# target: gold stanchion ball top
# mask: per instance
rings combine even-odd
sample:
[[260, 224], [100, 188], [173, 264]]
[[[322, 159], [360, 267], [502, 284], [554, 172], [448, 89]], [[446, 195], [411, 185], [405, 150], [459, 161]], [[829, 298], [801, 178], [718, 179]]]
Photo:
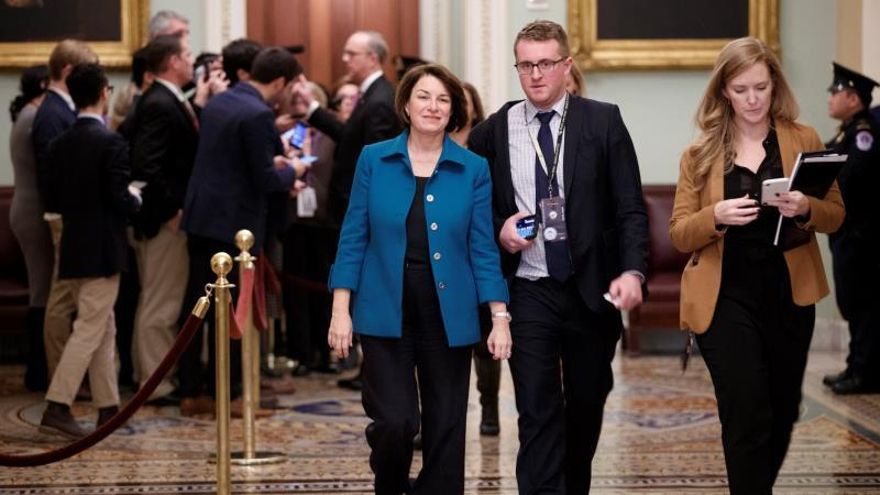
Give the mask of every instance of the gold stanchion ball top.
[[233, 264], [232, 256], [224, 252], [219, 252], [211, 257], [211, 268], [214, 273], [219, 276], [225, 276], [232, 270]]
[[237, 232], [235, 236], [235, 243], [238, 248], [242, 251], [249, 251], [254, 244], [254, 236], [252, 232], [246, 229], [242, 229]]

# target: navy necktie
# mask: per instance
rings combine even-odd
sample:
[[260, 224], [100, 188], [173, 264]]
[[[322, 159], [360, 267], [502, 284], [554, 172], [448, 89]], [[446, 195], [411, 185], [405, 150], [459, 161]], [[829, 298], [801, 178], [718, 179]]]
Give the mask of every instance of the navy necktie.
[[[546, 263], [550, 277], [560, 282], [564, 282], [569, 278], [571, 270], [568, 242], [564, 241], [544, 242]], [[554, 162], [554, 146], [550, 123], [555, 111], [537, 113], [537, 117], [540, 122], [540, 129], [538, 133], [538, 142], [548, 168], [552, 167]], [[540, 201], [549, 197], [549, 178], [541, 164], [539, 157], [536, 155], [535, 183], [536, 187], [536, 211], [540, 216]], [[553, 191], [557, 197], [559, 193], [558, 181], [554, 173], [553, 182]]]

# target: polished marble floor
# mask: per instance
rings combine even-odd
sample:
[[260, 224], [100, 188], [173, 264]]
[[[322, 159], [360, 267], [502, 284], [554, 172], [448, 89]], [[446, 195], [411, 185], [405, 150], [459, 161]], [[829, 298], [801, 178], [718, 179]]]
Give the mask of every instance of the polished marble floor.
[[[677, 357], [618, 357], [615, 361], [616, 386], [608, 402], [604, 429], [594, 466], [593, 489], [594, 494], [727, 494], [716, 409], [708, 374], [698, 358], [682, 376]], [[33, 468], [0, 468], [0, 494], [115, 494], [214, 494], [215, 467], [206, 460], [214, 448], [214, 424], [207, 419], [181, 418], [174, 407], [144, 407], [125, 427], [85, 453], [57, 464]], [[357, 394], [336, 389], [335, 376], [315, 375], [297, 380], [297, 393], [281, 397], [283, 408], [272, 417], [258, 421], [260, 449], [286, 453], [286, 462], [274, 465], [233, 468], [234, 492], [262, 494], [301, 493], [371, 493], [370, 475], [363, 429], [366, 424]], [[779, 478], [775, 493], [807, 495], [880, 493], [880, 395], [836, 397], [824, 390], [820, 382], [822, 374], [840, 369], [842, 354], [811, 353], [801, 419], [797, 426], [790, 451]], [[478, 434], [479, 408], [475, 391], [470, 396], [465, 493], [515, 494], [516, 416], [509, 375], [505, 372], [502, 384], [502, 436], [482, 439]], [[7, 453], [33, 453], [62, 446], [62, 441], [36, 431], [43, 406], [42, 397], [21, 391], [21, 368], [0, 365], [0, 451]], [[94, 410], [78, 403], [74, 413], [85, 423], [93, 420]], [[241, 441], [241, 422], [233, 420], [233, 435]]]

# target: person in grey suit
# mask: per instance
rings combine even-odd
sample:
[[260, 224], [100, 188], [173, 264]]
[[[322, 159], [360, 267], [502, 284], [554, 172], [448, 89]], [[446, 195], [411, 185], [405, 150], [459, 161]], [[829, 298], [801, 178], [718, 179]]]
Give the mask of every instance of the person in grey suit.
[[10, 151], [14, 177], [14, 195], [10, 211], [10, 223], [13, 233], [20, 245], [24, 254], [28, 277], [29, 307], [26, 319], [26, 331], [28, 339], [28, 352], [25, 385], [31, 391], [44, 390], [48, 383], [45, 352], [42, 335], [46, 303], [51, 282], [53, 251], [49, 228], [42, 218], [43, 208], [37, 184], [37, 172], [31, 133], [35, 115], [45, 96], [49, 81], [48, 68], [45, 64], [31, 67], [23, 71], [20, 80], [20, 94], [10, 103], [10, 113], [13, 123], [10, 135]]

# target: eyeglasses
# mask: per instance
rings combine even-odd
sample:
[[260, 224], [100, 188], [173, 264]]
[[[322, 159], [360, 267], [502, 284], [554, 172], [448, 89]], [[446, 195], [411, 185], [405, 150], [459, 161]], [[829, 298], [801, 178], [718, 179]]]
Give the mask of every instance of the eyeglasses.
[[520, 75], [531, 75], [534, 69], [538, 67], [539, 73], [544, 74], [552, 72], [557, 68], [558, 64], [564, 61], [568, 57], [564, 57], [557, 60], [541, 60], [536, 63], [528, 61], [523, 61], [513, 65]]
[[343, 54], [344, 56], [353, 57], [360, 55], [368, 55], [366, 54], [370, 53], [365, 51], [361, 52], [349, 50], [344, 50]]

